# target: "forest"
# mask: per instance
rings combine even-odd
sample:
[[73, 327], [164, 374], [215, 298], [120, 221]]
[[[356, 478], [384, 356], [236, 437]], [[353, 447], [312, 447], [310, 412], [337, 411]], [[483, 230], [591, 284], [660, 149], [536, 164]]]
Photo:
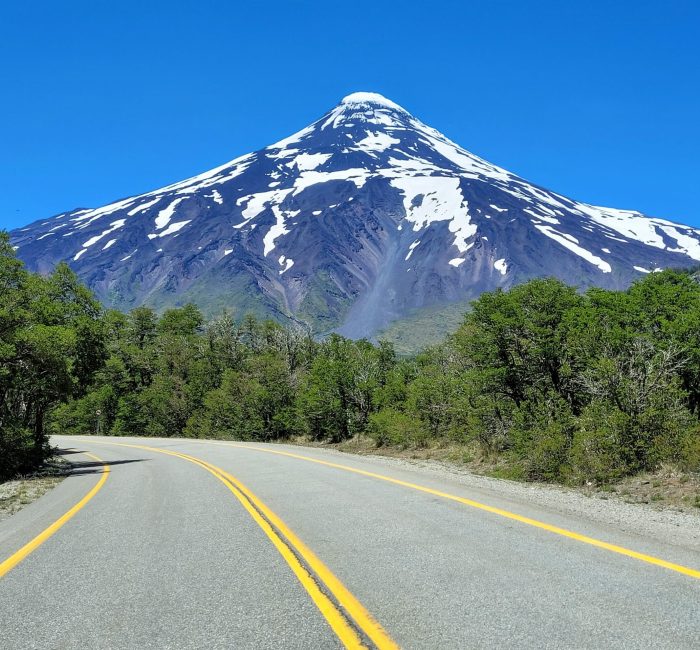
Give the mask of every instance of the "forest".
[[46, 277], [28, 272], [18, 260], [6, 234], [0, 233], [0, 481], [38, 467], [52, 452], [48, 441], [51, 434], [141, 435], [267, 441], [301, 440], [338, 443], [361, 435], [378, 446], [412, 448], [454, 444], [486, 458], [496, 459], [512, 478], [553, 482], [606, 484], [668, 463], [690, 473], [700, 471], [700, 286], [692, 272], [668, 270], [647, 275], [624, 292], [591, 288], [583, 293], [554, 279], [536, 279], [510, 290], [487, 293], [474, 301], [458, 329], [441, 343], [410, 357], [399, 357], [389, 342], [353, 341], [334, 334], [318, 340], [307, 329], [225, 312], [208, 322], [192, 303], [160, 314], [145, 306], [125, 313], [104, 309], [64, 263]]

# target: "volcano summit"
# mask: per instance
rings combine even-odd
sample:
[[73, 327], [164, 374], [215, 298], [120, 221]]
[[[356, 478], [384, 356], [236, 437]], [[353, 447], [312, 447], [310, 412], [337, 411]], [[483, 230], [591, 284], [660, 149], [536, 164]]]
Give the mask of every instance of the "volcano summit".
[[18, 254], [31, 270], [46, 272], [65, 259], [107, 306], [127, 309], [146, 303], [159, 309], [193, 301], [210, 315], [224, 308], [310, 324], [316, 333], [335, 330], [352, 337], [369, 336], [417, 309], [467, 301], [486, 290], [510, 286], [538, 276], [553, 276], [582, 287], [624, 288], [642, 274], [663, 268], [688, 266], [700, 262], [700, 230], [630, 211], [591, 206], [541, 188], [468, 152], [388, 99], [374, 93], [353, 93], [312, 124], [285, 139], [192, 178], [95, 209], [76, 209], [11, 232]]

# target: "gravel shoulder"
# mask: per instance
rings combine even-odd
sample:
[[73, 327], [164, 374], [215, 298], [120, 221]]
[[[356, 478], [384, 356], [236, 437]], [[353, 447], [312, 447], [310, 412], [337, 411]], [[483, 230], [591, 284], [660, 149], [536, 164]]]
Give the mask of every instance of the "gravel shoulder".
[[0, 483], [0, 521], [9, 518], [27, 505], [37, 500], [47, 492], [57, 486], [65, 477], [70, 467], [62, 458], [53, 458], [40, 471], [35, 474]]
[[[361, 456], [388, 467], [418, 470], [436, 478], [449, 480], [474, 489], [489, 491], [499, 496], [536, 505], [566, 515], [571, 515], [593, 522], [612, 526], [626, 533], [642, 536], [695, 551], [700, 551], [700, 508], [684, 511], [663, 506], [654, 502], [646, 503], [642, 501], [630, 503], [623, 494], [587, 488], [576, 488], [540, 483], [527, 483], [476, 474], [464, 465], [442, 460], [397, 456], [397, 450], [387, 449], [385, 454], [376, 449], [369, 451], [363, 447], [354, 448], [346, 446], [341, 448], [325, 445], [305, 445], [296, 441], [300, 446], [321, 447], [340, 456]], [[639, 478], [638, 483], [652, 483]]]

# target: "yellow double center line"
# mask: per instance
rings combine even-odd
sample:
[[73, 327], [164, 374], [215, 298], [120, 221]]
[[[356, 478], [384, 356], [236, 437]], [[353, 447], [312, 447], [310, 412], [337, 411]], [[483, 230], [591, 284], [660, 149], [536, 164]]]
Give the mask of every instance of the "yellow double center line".
[[134, 448], [179, 457], [205, 469], [226, 485], [280, 553], [342, 643], [347, 648], [365, 648], [369, 646], [381, 649], [394, 649], [398, 646], [348, 589], [294, 533], [285, 523], [242, 483], [228, 472], [199, 458], [173, 451], [140, 445], [91, 441], [95, 444], [106, 444]]

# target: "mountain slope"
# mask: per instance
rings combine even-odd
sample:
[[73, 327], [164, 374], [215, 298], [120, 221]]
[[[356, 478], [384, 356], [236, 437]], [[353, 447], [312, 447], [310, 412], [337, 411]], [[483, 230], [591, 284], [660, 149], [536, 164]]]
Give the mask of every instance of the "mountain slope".
[[570, 199], [530, 183], [471, 154], [384, 97], [371, 93], [355, 93], [308, 127], [279, 142], [187, 180], [95, 209], [78, 209], [12, 232], [18, 253], [31, 269], [47, 273], [60, 260], [66, 260], [107, 305], [127, 309], [143, 303], [160, 308], [193, 300], [210, 313], [228, 307], [283, 319], [291, 318], [308, 322], [319, 333], [336, 329], [349, 336], [371, 336], [391, 322], [421, 308], [469, 300], [485, 290], [512, 285], [532, 277], [552, 275], [579, 286], [626, 287], [635, 277], [659, 268], [685, 266], [700, 260], [700, 231], [665, 220], [646, 217], [637, 212], [596, 207]]

